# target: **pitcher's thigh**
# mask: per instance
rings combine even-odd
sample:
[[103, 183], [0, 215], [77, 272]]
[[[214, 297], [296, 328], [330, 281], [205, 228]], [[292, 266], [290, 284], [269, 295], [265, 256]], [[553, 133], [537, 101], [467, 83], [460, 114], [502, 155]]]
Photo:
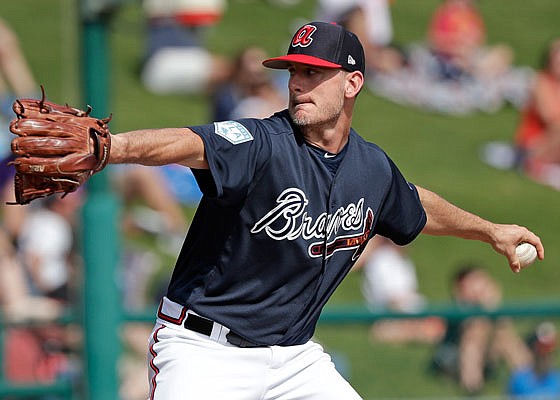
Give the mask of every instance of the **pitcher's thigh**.
[[349, 400], [363, 400], [352, 386], [344, 379], [336, 369], [334, 364], [330, 361], [321, 361], [319, 364], [302, 374], [301, 378], [305, 380], [303, 388], [309, 391], [308, 397], [301, 398], [312, 400], [338, 400], [342, 399]]
[[362, 399], [355, 390], [340, 374], [336, 369], [329, 355], [325, 353], [320, 345], [309, 342], [305, 351], [282, 367], [275, 376], [274, 382], [270, 386], [265, 399], [300, 400], [358, 400]]
[[195, 399], [214, 400], [232, 399], [239, 400], [259, 399], [258, 394], [262, 393], [262, 389], [255, 385], [258, 381], [258, 376], [255, 372], [258, 368], [258, 360], [248, 359], [234, 349], [219, 344], [203, 338], [197, 338], [195, 333], [190, 337], [176, 337], [170, 328], [162, 328], [152, 334], [149, 351], [149, 365], [150, 399], [159, 400], [191, 400]]

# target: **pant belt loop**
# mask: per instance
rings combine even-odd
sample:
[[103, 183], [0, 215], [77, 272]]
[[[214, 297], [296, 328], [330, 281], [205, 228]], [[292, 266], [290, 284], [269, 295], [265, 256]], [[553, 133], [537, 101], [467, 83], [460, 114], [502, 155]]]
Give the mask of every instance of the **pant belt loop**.
[[222, 325], [215, 322], [214, 321], [212, 331], [210, 335], [210, 339], [217, 342], [220, 342], [220, 338], [223, 330], [226, 328], [222, 326]]

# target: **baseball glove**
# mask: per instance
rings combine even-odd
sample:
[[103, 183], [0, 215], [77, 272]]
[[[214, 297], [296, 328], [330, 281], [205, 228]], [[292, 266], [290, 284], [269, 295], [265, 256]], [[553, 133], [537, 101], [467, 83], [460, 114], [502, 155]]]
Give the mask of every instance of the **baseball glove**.
[[36, 199], [58, 193], [64, 193], [63, 197], [67, 194], [76, 190], [93, 174], [102, 170], [108, 162], [111, 143], [111, 136], [108, 126], [111, 116], [104, 119], [98, 119], [90, 116], [91, 106], [85, 111], [65, 105], [60, 105], [46, 100], [43, 86], [41, 100], [31, 99], [19, 99], [14, 102], [13, 109], [17, 117], [10, 123], [10, 131], [18, 136], [11, 141], [12, 152], [16, 157], [12, 163], [16, 171], [14, 182], [16, 200], [15, 204], [27, 204]]

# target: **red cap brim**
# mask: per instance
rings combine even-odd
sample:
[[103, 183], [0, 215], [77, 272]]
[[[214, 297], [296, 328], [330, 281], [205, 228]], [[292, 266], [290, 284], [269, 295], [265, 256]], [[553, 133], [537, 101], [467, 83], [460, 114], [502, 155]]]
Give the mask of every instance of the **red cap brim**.
[[331, 62], [312, 56], [300, 54], [289, 54], [289, 55], [267, 59], [261, 63], [266, 67], [274, 69], [286, 69], [290, 63], [299, 63], [321, 67], [328, 68], [342, 68], [341, 64], [338, 64]]

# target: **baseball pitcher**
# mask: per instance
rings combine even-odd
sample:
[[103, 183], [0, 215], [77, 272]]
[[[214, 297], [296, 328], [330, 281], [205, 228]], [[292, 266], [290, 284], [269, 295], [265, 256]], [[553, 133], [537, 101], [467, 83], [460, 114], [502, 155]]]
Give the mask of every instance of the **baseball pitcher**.
[[525, 241], [535, 246], [541, 260], [545, 252], [539, 238], [525, 227], [493, 223], [454, 206], [434, 193], [407, 181], [393, 161], [380, 147], [363, 139], [351, 126], [354, 105], [364, 84], [365, 63], [363, 47], [355, 35], [336, 24], [309, 22], [298, 29], [291, 41], [286, 55], [263, 61], [265, 67], [288, 70], [289, 101], [288, 108], [265, 119], [244, 119], [190, 127], [140, 130], [113, 135], [108, 130], [108, 119], [92, 121], [87, 113], [40, 100], [19, 100], [14, 107], [18, 117], [12, 123], [12, 132], [19, 136], [12, 141], [17, 173], [16, 186], [18, 202], [25, 203], [42, 196], [73, 191], [107, 163], [137, 163], [146, 165], [181, 164], [192, 169], [204, 194], [178, 257], [165, 297], [161, 301], [149, 343], [150, 399], [182, 400], [361, 399], [358, 393], [337, 372], [329, 356], [312, 338], [323, 306], [353, 266], [370, 238], [379, 234], [402, 246], [414, 240], [419, 234], [449, 235], [486, 242], [506, 258], [514, 273], [521, 269], [514, 247]]

